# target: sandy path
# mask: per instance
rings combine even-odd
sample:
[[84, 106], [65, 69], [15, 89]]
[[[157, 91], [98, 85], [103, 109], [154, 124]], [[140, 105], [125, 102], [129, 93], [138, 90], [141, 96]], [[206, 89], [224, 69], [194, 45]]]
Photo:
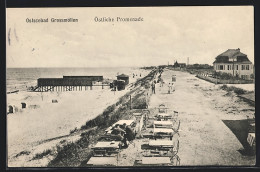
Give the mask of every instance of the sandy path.
[[[161, 76], [166, 83], [163, 88], [159, 87], [159, 84], [156, 84], [156, 94], [151, 97], [150, 107], [158, 107], [159, 104], [164, 103], [170, 108], [179, 112], [179, 118], [181, 122], [180, 131], [180, 139], [179, 137], [180, 145], [178, 156], [181, 158], [181, 165], [255, 165], [255, 157], [242, 156], [237, 150], [242, 149], [243, 147], [231, 130], [221, 121], [224, 120], [231, 119], [233, 120], [246, 119], [246, 115], [252, 115], [254, 112], [254, 108], [250, 107], [239, 99], [234, 95], [229, 96], [225, 96], [226, 92], [219, 89], [219, 86], [215, 86], [214, 84], [198, 79], [194, 76], [184, 72], [165, 70]], [[167, 94], [168, 89], [167, 85], [171, 79], [172, 74], [177, 75], [177, 81], [175, 85], [176, 91], [171, 94]], [[240, 111], [245, 108], [247, 110]]]

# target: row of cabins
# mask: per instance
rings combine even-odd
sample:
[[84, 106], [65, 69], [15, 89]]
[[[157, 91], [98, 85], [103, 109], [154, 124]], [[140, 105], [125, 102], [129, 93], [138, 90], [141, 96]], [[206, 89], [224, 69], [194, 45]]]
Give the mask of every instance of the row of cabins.
[[[68, 91], [79, 90], [81, 91], [85, 86], [85, 91], [89, 86], [91, 90], [92, 88], [92, 86], [102, 86], [102, 90], [104, 86], [110, 86], [108, 85], [103, 83], [103, 76], [63, 76], [63, 78], [39, 78], [37, 81], [37, 86], [31, 91], [55, 91], [53, 90], [60, 91]], [[124, 86], [128, 84], [129, 84], [129, 76], [124, 74], [117, 76], [117, 80], [123, 82], [123, 84]]]
[[103, 80], [103, 76], [63, 76], [63, 78], [39, 78], [37, 81], [37, 86], [72, 86], [92, 86], [92, 82], [94, 81], [98, 82], [102, 82]]

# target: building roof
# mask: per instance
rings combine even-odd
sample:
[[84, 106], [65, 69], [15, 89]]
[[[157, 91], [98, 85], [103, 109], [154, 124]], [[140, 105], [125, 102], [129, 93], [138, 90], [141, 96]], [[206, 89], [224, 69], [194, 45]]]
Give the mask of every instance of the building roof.
[[[251, 63], [246, 54], [240, 52], [240, 51], [239, 47], [238, 49], [229, 49], [226, 51], [222, 53], [216, 57], [214, 62], [212, 63], [232, 63], [234, 59], [235, 62], [247, 63]], [[231, 62], [230, 60], [231, 58]]]
[[122, 74], [120, 75], [116, 76], [118, 77], [130, 77], [128, 75]]

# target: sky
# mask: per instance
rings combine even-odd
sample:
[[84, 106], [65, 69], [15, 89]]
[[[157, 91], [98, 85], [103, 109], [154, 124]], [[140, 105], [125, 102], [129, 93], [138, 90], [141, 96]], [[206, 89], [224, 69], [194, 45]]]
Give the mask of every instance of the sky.
[[[13, 8], [7, 9], [6, 40], [7, 60], [6, 58], [7, 67], [120, 67], [140, 67], [145, 66], [173, 64], [175, 60], [181, 63], [186, 63], [189, 56], [189, 64], [199, 63], [212, 65], [215, 57], [228, 49], [235, 49], [239, 48], [242, 53], [247, 54], [249, 59], [254, 63], [254, 19], [252, 6], [206, 7], [197, 7], [132, 7], [112, 8], [110, 7], [92, 8], [29, 8], [18, 9]], [[144, 18], [142, 22], [95, 22], [94, 17], [100, 18], [105, 17], [115, 18], [119, 17], [125, 18], [140, 17]], [[58, 23], [54, 23], [50, 22], [51, 18], [71, 18], [78, 19], [78, 22]], [[49, 18], [48, 23], [27, 23], [26, 18]]]

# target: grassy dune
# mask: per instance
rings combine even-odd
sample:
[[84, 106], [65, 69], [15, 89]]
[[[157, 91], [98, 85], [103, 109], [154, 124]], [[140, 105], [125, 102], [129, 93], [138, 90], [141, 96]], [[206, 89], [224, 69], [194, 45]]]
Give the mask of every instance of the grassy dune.
[[[54, 153], [54, 159], [48, 163], [48, 167], [72, 167], [85, 166], [86, 163], [92, 155], [91, 149], [91, 145], [95, 144], [100, 136], [104, 133], [106, 128], [107, 128], [117, 121], [121, 119], [126, 119], [130, 118], [133, 112], [139, 111], [147, 107], [146, 96], [147, 96], [149, 101], [149, 96], [150, 96], [148, 83], [152, 80], [157, 73], [157, 70], [153, 70], [145, 77], [136, 81], [133, 85], [131, 90], [126, 94], [119, 99], [116, 103], [112, 105], [107, 107], [102, 114], [91, 120], [86, 122], [86, 125], [84, 125], [79, 129], [72, 132], [76, 132], [79, 130], [83, 130], [90, 129], [89, 131], [81, 133], [80, 139], [75, 142], [67, 142], [62, 145], [64, 146], [57, 146], [57, 150]], [[130, 95], [132, 100], [130, 104]], [[142, 89], [145, 87], [147, 89]]]

